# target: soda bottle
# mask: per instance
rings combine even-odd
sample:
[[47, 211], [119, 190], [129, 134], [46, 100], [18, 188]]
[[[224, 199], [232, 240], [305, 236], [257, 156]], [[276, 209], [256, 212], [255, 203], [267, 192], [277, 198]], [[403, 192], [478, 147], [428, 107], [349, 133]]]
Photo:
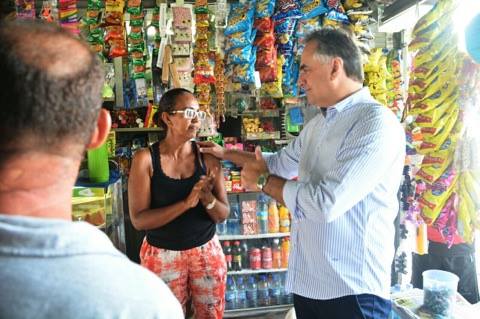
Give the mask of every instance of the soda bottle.
[[263, 234], [268, 233], [268, 208], [265, 196], [264, 195], [260, 195], [257, 200], [257, 221], [258, 233]]
[[239, 241], [235, 241], [234, 244], [232, 251], [233, 258], [232, 259], [232, 268], [234, 271], [238, 271], [242, 270], [242, 250], [240, 246], [240, 242]]
[[272, 280], [270, 284], [269, 292], [271, 304], [274, 305], [279, 305], [283, 303], [283, 296], [282, 294], [283, 290], [283, 286], [280, 274], [276, 273], [275, 272], [272, 276]]
[[272, 249], [266, 243], [262, 248], [262, 268], [267, 269], [271, 269], [272, 267]]
[[290, 248], [290, 238], [288, 237], [286, 237], [282, 239], [281, 250], [282, 268], [286, 268], [288, 267], [288, 263]]
[[258, 301], [257, 286], [256, 279], [253, 275], [248, 277], [248, 282], [246, 286], [246, 290], [247, 306], [252, 308], [258, 306]]
[[272, 267], [276, 269], [281, 268], [282, 268], [282, 259], [281, 250], [280, 241], [278, 238], [274, 238], [276, 239], [273, 239], [272, 250]]
[[261, 268], [261, 251], [259, 248], [253, 247], [252, 247], [250, 251], [249, 258], [249, 265], [250, 269], [257, 270]]
[[279, 214], [276, 201], [274, 199], [270, 199], [268, 207], [268, 232], [271, 233], [278, 233], [279, 231]]
[[242, 276], [238, 276], [236, 281], [237, 291], [236, 307], [237, 309], [242, 308], [246, 308], [247, 306], [246, 288], [244, 283], [244, 279]]
[[225, 296], [225, 308], [228, 310], [236, 309], [237, 292], [236, 285], [232, 277], [228, 276], [227, 281]]
[[269, 306], [270, 304], [269, 291], [269, 286], [268, 281], [266, 275], [260, 275], [260, 279], [257, 285], [258, 301], [258, 305], [261, 306]]
[[290, 218], [288, 209], [285, 206], [281, 205], [279, 209], [279, 225], [280, 223], [279, 231], [283, 233], [291, 232], [290, 231]]
[[241, 241], [242, 259], [242, 268], [245, 269], [249, 268], [249, 256], [248, 245], [246, 240], [245, 239], [242, 243]]
[[223, 245], [223, 249], [227, 265], [227, 269], [230, 270], [232, 270], [232, 260], [233, 258], [232, 253], [232, 249], [230, 245], [230, 241], [224, 241]]

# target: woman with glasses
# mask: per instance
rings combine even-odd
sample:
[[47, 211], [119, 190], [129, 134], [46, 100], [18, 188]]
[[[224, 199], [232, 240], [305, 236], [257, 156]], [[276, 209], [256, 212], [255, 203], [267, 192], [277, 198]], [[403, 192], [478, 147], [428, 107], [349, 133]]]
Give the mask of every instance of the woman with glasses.
[[215, 233], [215, 224], [222, 221], [228, 216], [229, 208], [220, 163], [215, 157], [200, 154], [194, 139], [200, 127], [201, 120], [205, 119], [205, 113], [199, 110], [198, 102], [189, 90], [178, 88], [167, 91], [160, 100], [157, 120], [157, 124], [163, 128], [163, 138], [149, 148], [137, 151], [133, 160], [129, 178], [128, 193], [130, 216], [134, 227], [139, 230], [146, 230], [146, 235], [140, 251], [141, 264], [155, 273], [165, 281], [181, 303], [185, 314], [187, 301], [191, 298], [196, 318], [223, 318], [226, 275], [226, 263], [222, 248]]

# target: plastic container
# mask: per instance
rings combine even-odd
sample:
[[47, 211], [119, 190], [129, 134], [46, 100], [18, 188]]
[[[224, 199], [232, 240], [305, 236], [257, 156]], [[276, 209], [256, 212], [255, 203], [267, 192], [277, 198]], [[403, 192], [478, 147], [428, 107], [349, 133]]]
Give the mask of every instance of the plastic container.
[[247, 308], [247, 306], [246, 285], [244, 283], [244, 278], [240, 276], [236, 278], [237, 295], [236, 304], [236, 308], [238, 309], [243, 308]]
[[279, 231], [279, 214], [277, 204], [275, 200], [271, 198], [268, 207], [268, 232], [271, 233], [278, 233]]
[[248, 282], [246, 286], [246, 290], [247, 306], [252, 308], [258, 306], [258, 299], [257, 286], [256, 279], [254, 276], [250, 276], [249, 278], [248, 276]]
[[236, 309], [237, 307], [237, 302], [236, 304], [237, 298], [237, 290], [236, 285], [232, 277], [228, 277], [227, 280], [225, 295], [225, 309], [228, 310]]
[[265, 196], [261, 195], [258, 197], [257, 204], [257, 229], [259, 234], [264, 234], [268, 233], [268, 209], [267, 200]]
[[92, 183], [106, 183], [109, 179], [109, 173], [108, 154], [107, 143], [103, 143], [99, 148], [87, 151], [88, 164], [88, 168], [89, 178]]
[[448, 318], [452, 317], [455, 304], [457, 287], [459, 279], [457, 275], [446, 271], [438, 270], [428, 270], [423, 272], [423, 283], [424, 297], [423, 306], [424, 310], [435, 316], [440, 316], [443, 318]]
[[230, 235], [239, 235], [240, 233], [240, 213], [239, 204], [237, 203], [231, 203], [229, 216], [227, 220], [227, 233]]

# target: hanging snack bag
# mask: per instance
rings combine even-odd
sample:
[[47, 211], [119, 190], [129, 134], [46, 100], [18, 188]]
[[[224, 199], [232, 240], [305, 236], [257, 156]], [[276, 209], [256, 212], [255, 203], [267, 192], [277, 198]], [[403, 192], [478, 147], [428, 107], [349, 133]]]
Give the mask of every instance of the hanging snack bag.
[[255, 18], [257, 19], [268, 18], [272, 16], [274, 12], [275, 6], [275, 0], [257, 0], [256, 3], [256, 7]]
[[244, 32], [250, 29], [253, 23], [255, 8], [256, 7], [250, 4], [235, 3], [231, 5], [230, 13], [228, 20], [228, 25], [224, 32], [225, 36], [229, 36], [229, 35], [240, 32]]

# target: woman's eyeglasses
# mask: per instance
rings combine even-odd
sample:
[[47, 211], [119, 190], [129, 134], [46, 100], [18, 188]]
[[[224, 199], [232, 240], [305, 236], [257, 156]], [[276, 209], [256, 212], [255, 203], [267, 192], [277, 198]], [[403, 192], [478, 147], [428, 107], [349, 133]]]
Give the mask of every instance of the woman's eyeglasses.
[[169, 114], [176, 114], [178, 113], [183, 114], [186, 119], [193, 119], [197, 116], [199, 120], [204, 120], [206, 117], [206, 112], [202, 111], [196, 111], [195, 109], [191, 108], [187, 108], [183, 110], [177, 110], [169, 112]]

